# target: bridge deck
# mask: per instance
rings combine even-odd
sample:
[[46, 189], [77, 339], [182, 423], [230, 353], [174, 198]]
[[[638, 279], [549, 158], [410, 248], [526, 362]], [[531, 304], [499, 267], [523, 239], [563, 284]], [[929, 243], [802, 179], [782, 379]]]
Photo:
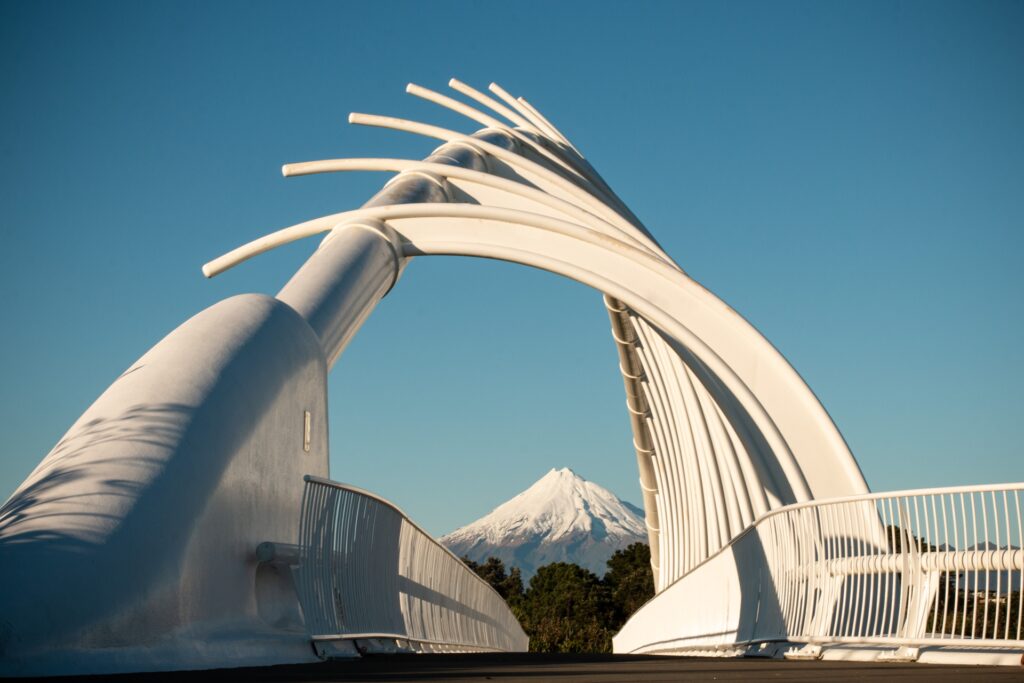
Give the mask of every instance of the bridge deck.
[[[406, 681], [457, 681], [461, 683], [494, 680], [510, 683], [552, 680], [583, 681], [599, 683], [661, 681], [740, 681], [763, 680], [806, 681], [874, 681], [898, 679], [902, 682], [921, 681], [931, 683], [946, 681], [1024, 681], [1024, 667], [944, 666], [918, 664], [821, 661], [808, 662], [749, 658], [743, 659], [691, 658], [616, 655], [516, 654], [381, 655], [355, 660], [337, 660], [320, 664], [222, 670], [215, 672], [214, 679], [257, 681], [386, 681], [390, 683]], [[195, 680], [195, 671], [146, 675], [146, 680], [173, 681]], [[133, 677], [104, 676], [67, 679], [72, 681], [97, 680], [126, 680]]]

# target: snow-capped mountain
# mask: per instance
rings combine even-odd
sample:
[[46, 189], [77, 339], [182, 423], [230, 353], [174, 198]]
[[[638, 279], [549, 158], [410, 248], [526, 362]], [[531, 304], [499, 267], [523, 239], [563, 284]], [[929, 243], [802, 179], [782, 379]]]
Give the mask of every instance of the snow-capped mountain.
[[499, 506], [486, 516], [441, 538], [440, 542], [457, 555], [479, 562], [490, 556], [498, 557], [508, 566], [520, 567], [525, 581], [532, 577], [538, 567], [553, 562], [574, 562], [602, 577], [606, 570], [606, 562], [613, 552], [637, 541], [648, 542], [642, 510], [620, 499], [607, 489], [584, 479], [568, 468], [552, 470], [526, 490]]

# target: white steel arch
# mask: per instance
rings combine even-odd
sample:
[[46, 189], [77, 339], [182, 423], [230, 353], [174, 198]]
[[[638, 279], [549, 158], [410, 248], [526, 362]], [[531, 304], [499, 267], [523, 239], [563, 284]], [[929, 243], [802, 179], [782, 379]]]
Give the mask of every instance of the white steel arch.
[[681, 271], [574, 150], [535, 112], [496, 86], [491, 89], [531, 122], [536, 141], [467, 105], [412, 84], [407, 90], [470, 117], [494, 131], [511, 136], [511, 148], [445, 129], [406, 120], [360, 114], [349, 116], [352, 123], [377, 125], [470, 145], [480, 152], [486, 171], [439, 163], [375, 159], [318, 161], [284, 166], [285, 175], [356, 169], [427, 173], [462, 190], [479, 204], [386, 204], [322, 217], [267, 235], [205, 265], [204, 272], [210, 277], [260, 252], [302, 237], [341, 230], [348, 224], [382, 220], [395, 230], [404, 255], [452, 254], [499, 258], [549, 270], [588, 284], [606, 294], [621, 359], [641, 372], [623, 371], [645, 499], [658, 587], [667, 585], [726, 544], [766, 509], [813, 498], [866, 493], [866, 484], [842, 437], [811, 391], [780, 354], [746, 321]]

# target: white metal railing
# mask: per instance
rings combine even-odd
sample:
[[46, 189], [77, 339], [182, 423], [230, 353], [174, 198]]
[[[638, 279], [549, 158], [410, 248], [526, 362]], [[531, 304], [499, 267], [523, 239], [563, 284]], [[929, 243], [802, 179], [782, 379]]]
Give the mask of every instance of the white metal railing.
[[297, 586], [307, 628], [314, 642], [337, 641], [391, 641], [409, 649], [425, 651], [526, 651], [529, 641], [503, 599], [483, 580], [412, 521], [395, 505], [367, 491], [307, 475], [300, 524], [300, 559], [296, 574]]
[[666, 588], [634, 614], [615, 639], [617, 652], [740, 653], [752, 646], [764, 649], [766, 643], [795, 643], [805, 645], [786, 656], [818, 657], [830, 646], [856, 646], [879, 657], [914, 659], [935, 646], [968, 662], [981, 647], [993, 655], [1024, 650], [1024, 520], [1022, 514], [1024, 483], [925, 489], [810, 501], [782, 507], [765, 514], [722, 549]]
[[1022, 484], [947, 488], [876, 494], [791, 505], [763, 516], [755, 525], [778, 596], [787, 639], [798, 642], [880, 644], [913, 647], [928, 645], [1024, 647], [1022, 625], [1024, 550], [1021, 505]]

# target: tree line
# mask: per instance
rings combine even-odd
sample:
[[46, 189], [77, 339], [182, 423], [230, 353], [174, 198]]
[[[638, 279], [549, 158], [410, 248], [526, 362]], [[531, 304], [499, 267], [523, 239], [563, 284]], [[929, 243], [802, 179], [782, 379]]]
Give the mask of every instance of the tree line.
[[602, 578], [573, 563], [556, 562], [540, 567], [525, 587], [518, 567], [507, 568], [499, 558], [491, 557], [480, 563], [462, 557], [465, 563], [492, 586], [507, 602], [529, 637], [531, 652], [611, 652], [611, 638], [634, 612], [654, 595], [649, 546], [639, 541], [614, 553], [607, 563], [607, 570]]

